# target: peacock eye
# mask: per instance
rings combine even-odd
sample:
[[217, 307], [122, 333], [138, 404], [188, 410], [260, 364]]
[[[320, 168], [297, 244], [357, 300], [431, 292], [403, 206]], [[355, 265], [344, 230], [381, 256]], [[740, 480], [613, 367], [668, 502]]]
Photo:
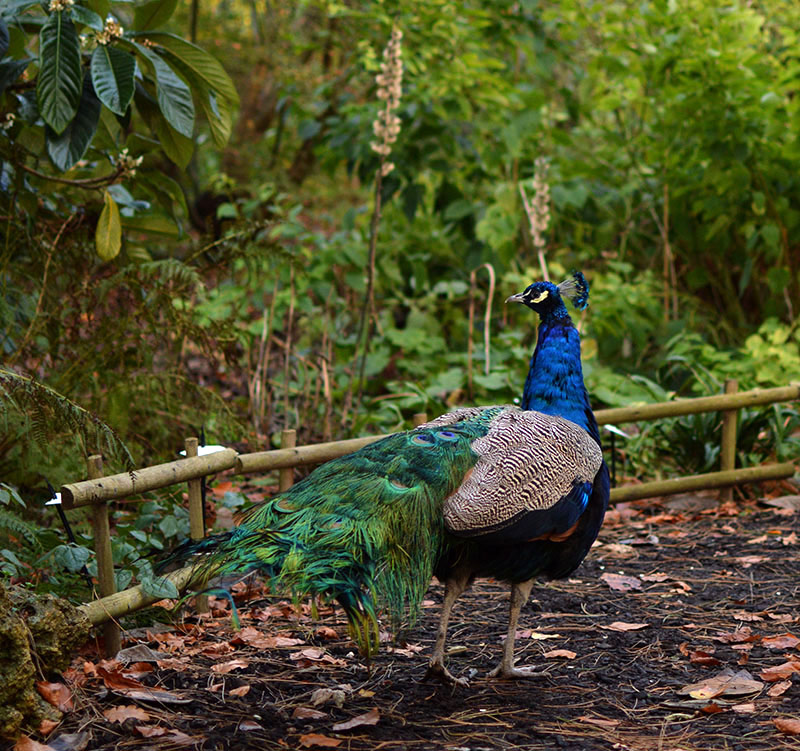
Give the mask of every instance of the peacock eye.
[[419, 434], [412, 436], [411, 441], [414, 445], [428, 446], [432, 445], [432, 438], [427, 434]]
[[450, 431], [439, 431], [438, 436], [442, 438], [446, 441], [455, 441], [459, 439], [456, 434]]

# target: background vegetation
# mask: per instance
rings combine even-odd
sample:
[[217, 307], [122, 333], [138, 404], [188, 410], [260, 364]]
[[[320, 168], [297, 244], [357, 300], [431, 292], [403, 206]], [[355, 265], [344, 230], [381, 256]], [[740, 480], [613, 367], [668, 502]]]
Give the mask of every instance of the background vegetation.
[[[725, 378], [738, 377], [741, 388], [781, 385], [800, 378], [800, 102], [797, 97], [799, 8], [789, 1], [717, 4], [691, 0], [649, 2], [387, 0], [381, 3], [302, 0], [292, 3], [71, 0], [11, 0], [0, 9], [0, 348], [0, 480], [1, 565], [9, 575], [62, 588], [91, 557], [67, 545], [42, 509], [46, 479], [56, 485], [84, 475], [84, 455], [102, 449], [114, 469], [169, 460], [185, 435], [204, 429], [209, 440], [254, 450], [271, 445], [282, 427], [298, 428], [300, 443], [405, 427], [414, 411], [437, 414], [453, 404], [506, 402], [518, 395], [536, 331], [528, 311], [504, 309], [502, 300], [543, 275], [519, 187], [532, 197], [535, 159], [546, 162], [552, 216], [542, 240], [550, 276], [557, 280], [577, 266], [592, 283], [591, 308], [581, 319], [587, 382], [598, 406], [718, 392]], [[641, 477], [715, 467], [718, 421], [713, 415], [646, 426], [621, 443], [625, 473]], [[118, 512], [116, 543], [130, 574], [148, 573], [140, 557], [186, 532], [180, 499], [157, 498], [138, 516]], [[740, 462], [796, 455], [797, 412], [785, 406], [744, 416]], [[402, 32], [403, 93], [394, 111], [400, 124], [387, 156], [374, 150], [381, 55], [394, 27]], [[380, 222], [374, 223], [376, 194], [381, 198]], [[359, 334], [364, 309], [368, 346]], [[368, 293], [374, 247], [374, 291]]]

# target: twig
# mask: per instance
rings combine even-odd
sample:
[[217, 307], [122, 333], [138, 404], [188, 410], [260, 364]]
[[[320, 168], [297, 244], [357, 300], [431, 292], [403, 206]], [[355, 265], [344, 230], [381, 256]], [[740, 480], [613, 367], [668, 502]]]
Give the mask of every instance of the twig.
[[86, 189], [99, 189], [107, 185], [114, 183], [126, 170], [126, 166], [118, 165], [114, 171], [108, 175], [100, 177], [81, 179], [74, 179], [62, 178], [46, 174], [20, 163], [15, 165], [26, 172], [42, 179], [63, 184]]

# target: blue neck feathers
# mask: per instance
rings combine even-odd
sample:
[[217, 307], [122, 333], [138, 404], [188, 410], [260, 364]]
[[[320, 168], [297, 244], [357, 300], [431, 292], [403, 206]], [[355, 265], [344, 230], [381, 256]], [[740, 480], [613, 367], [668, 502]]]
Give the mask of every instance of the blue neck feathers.
[[557, 313], [545, 316], [540, 323], [536, 347], [531, 359], [530, 367], [524, 387], [521, 408], [528, 410], [533, 410], [562, 417], [577, 424], [589, 432], [596, 441], [600, 443], [598, 427], [591, 408], [583, 379], [580, 351], [580, 337], [565, 308]]

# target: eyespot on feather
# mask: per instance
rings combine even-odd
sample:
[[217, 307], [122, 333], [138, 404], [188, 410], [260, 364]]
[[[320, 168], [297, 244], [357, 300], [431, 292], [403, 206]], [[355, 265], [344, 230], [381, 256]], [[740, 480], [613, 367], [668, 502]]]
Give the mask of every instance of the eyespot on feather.
[[458, 440], [458, 436], [454, 433], [446, 430], [441, 430], [436, 435], [442, 439], [449, 442], [454, 442]]
[[433, 440], [430, 435], [425, 433], [416, 434], [411, 437], [411, 441], [414, 445], [431, 447], [433, 444]]

